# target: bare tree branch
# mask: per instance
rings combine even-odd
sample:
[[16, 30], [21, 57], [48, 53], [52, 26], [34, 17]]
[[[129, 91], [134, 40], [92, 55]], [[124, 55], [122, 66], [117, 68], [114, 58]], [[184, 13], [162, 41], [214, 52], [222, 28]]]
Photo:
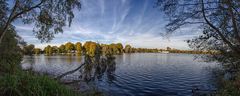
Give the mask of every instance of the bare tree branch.
[[238, 41], [240, 44], [240, 40], [239, 31], [237, 27], [236, 19], [233, 12], [232, 5], [231, 1], [227, 0], [229, 1], [227, 3], [229, 7], [228, 7], [231, 18], [232, 24], [233, 24], [233, 28], [235, 36], [235, 37]]
[[225, 43], [232, 49], [238, 52], [239, 54], [240, 52], [238, 51], [239, 50], [235, 48], [231, 42], [226, 39], [219, 29], [210, 22], [207, 18], [205, 14], [204, 3], [204, 2], [205, 1], [201, 0], [202, 4], [200, 5], [202, 5], [202, 9], [203, 17], [207, 24], [216, 31]]

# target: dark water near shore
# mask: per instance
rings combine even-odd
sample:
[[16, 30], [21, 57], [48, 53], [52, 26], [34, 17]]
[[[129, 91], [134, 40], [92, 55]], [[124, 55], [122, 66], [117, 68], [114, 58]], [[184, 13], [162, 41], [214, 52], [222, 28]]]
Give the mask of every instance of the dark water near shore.
[[[166, 96], [192, 96], [192, 89], [197, 88], [204, 90], [212, 90], [215, 88], [212, 80], [213, 78], [211, 74], [211, 68], [217, 67], [215, 63], [206, 63], [199, 59], [194, 60], [194, 55], [188, 54], [172, 54], [150, 53], [135, 53], [133, 54], [129, 54], [117, 55], [115, 60], [116, 64], [116, 68], [114, 72], [114, 78], [110, 78], [110, 79], [106, 76], [94, 82], [97, 88], [102, 91], [107, 95], [114, 96], [118, 95], [119, 96]], [[33, 57], [25, 56], [23, 62], [22, 67], [25, 69], [31, 68], [33, 70], [37, 72], [44, 73], [55, 76], [76, 68], [84, 62], [83, 57], [73, 56], [47, 56], [42, 55]], [[64, 78], [66, 80], [78, 80], [80, 72], [76, 72], [70, 75], [69, 75]]]

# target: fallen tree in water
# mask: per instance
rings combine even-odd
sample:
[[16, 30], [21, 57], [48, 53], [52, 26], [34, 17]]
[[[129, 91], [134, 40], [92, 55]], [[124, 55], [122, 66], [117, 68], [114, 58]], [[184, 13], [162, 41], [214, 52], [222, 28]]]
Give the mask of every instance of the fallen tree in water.
[[56, 77], [55, 79], [59, 80], [60, 79], [67, 75], [71, 74], [77, 71], [82, 68], [85, 64], [84, 62], [83, 64], [82, 64], [77, 68], [75, 69], [62, 74]]
[[115, 57], [114, 57], [111, 55], [102, 56], [100, 55], [95, 55], [94, 57], [88, 56], [90, 55], [85, 55], [84, 58], [84, 63], [83, 63], [78, 67], [72, 70], [66, 72], [60, 75], [55, 77], [55, 79], [60, 81], [62, 78], [66, 76], [74, 73], [78, 71], [80, 72], [79, 80], [75, 80], [66, 82], [64, 81], [60, 83], [67, 84], [75, 83], [83, 81], [85, 82], [94, 81], [96, 78], [99, 79], [106, 73], [106, 74], [109, 78], [110, 79], [114, 79], [113, 72], [114, 74], [115, 68]]

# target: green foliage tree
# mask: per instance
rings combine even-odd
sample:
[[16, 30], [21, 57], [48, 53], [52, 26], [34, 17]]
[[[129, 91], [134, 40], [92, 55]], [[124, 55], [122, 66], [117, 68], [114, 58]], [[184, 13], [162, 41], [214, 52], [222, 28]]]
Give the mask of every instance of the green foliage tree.
[[111, 44], [110, 43], [110, 47], [113, 52], [111, 53], [116, 54], [122, 54], [123, 52], [123, 47], [121, 43], [113, 44], [115, 43]]
[[38, 54], [36, 55], [40, 54], [41, 50], [40, 48], [34, 48], [34, 54]]
[[130, 45], [126, 45], [124, 49], [124, 52], [127, 53], [131, 53], [132, 51], [132, 47]]
[[53, 49], [49, 44], [48, 46], [44, 48], [44, 51], [46, 55], [52, 55], [53, 53]]
[[165, 48], [169, 51], [172, 49], [169, 47]]
[[136, 53], [137, 52], [137, 48], [133, 48], [135, 47], [131, 48], [130, 54], [131, 53]]
[[66, 53], [65, 45], [63, 44], [61, 45], [60, 45], [59, 49], [59, 53]]
[[8, 29], [5, 37], [3, 38], [2, 43], [1, 45], [0, 43], [0, 76], [4, 76], [1, 74], [6, 73], [15, 74], [18, 70], [20, 67], [20, 63], [22, 59], [22, 52], [20, 46], [21, 48], [24, 44], [24, 43], [22, 40], [21, 42], [18, 40], [22, 39], [16, 34], [15, 28], [14, 30], [12, 27]]
[[[21, 22], [21, 21], [25, 24], [31, 24], [35, 25], [33, 31], [37, 38], [41, 40], [41, 42], [53, 40], [54, 34], [60, 33], [58, 32], [63, 32], [63, 27], [67, 25], [71, 25], [72, 20], [74, 16], [73, 11], [74, 8], [80, 9], [81, 7], [80, 0], [0, 0], [0, 77], [1, 81], [0, 86], [0, 96], [29, 96], [34, 95], [32, 96], [37, 96], [50, 95], [48, 96], [59, 94], [63, 96], [72, 96], [76, 94], [69, 94], [71, 91], [64, 87], [59, 85], [59, 83], [45, 76], [42, 77], [37, 75], [33, 76], [31, 73], [20, 71], [22, 69], [19, 67], [22, 57], [22, 55], [19, 47], [23, 47], [18, 44], [22, 42], [19, 37], [16, 33], [14, 27], [12, 23], [16, 21]], [[48, 53], [51, 53], [50, 50], [48, 50]], [[51, 49], [51, 46], [47, 48]]]
[[80, 55], [82, 54], [82, 44], [79, 42], [78, 42], [75, 44], [76, 52], [79, 56]]
[[[1, 0], [0, 5], [1, 5], [0, 16], [0, 44], [2, 43], [2, 40], [5, 35], [8, 31], [7, 31], [10, 27], [13, 22], [17, 20], [21, 21], [25, 24], [30, 24], [34, 23], [35, 27], [34, 30], [35, 35], [36, 33], [36, 37], [42, 41], [49, 41], [53, 38], [55, 33], [63, 32], [62, 28], [68, 24], [70, 27], [73, 17], [74, 19], [73, 9], [78, 9], [79, 11], [81, 7], [80, 0], [12, 0]], [[7, 3], [11, 2], [14, 4], [9, 4]]]
[[25, 55], [30, 55], [34, 54], [34, 50], [35, 46], [32, 44], [28, 45], [27, 45], [23, 47], [23, 51]]
[[123, 53], [123, 45], [120, 43], [118, 43], [116, 44], [117, 48], [118, 49], [120, 54]]
[[58, 52], [58, 47], [56, 46], [52, 46], [52, 50], [53, 52], [51, 53], [58, 53], [59, 51]]

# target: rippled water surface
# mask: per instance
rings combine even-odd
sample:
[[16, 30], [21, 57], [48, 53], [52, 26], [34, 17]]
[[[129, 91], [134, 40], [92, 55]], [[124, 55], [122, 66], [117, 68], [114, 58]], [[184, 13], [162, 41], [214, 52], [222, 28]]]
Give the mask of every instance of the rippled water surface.
[[[117, 55], [115, 60], [116, 64], [116, 68], [113, 75], [114, 77], [109, 79], [105, 76], [95, 82], [97, 87], [101, 90], [107, 95], [116, 96], [147, 96], [163, 96], [192, 96], [192, 89], [197, 88], [204, 90], [210, 90], [214, 89], [210, 69], [215, 67], [217, 65], [214, 63], [207, 63], [202, 61], [198, 59], [194, 60], [194, 55], [188, 54], [172, 54], [150, 53], [136, 53], [130, 54]], [[39, 56], [32, 56], [34, 57], [25, 56], [23, 62], [22, 67], [25, 69], [30, 68], [37, 72], [44, 73], [55, 76], [68, 71], [76, 68], [84, 62], [83, 57], [73, 56], [47, 56], [41, 55]], [[80, 74], [78, 71], [72, 74], [65, 77], [64, 79], [70, 79], [68, 80], [78, 79]]]

